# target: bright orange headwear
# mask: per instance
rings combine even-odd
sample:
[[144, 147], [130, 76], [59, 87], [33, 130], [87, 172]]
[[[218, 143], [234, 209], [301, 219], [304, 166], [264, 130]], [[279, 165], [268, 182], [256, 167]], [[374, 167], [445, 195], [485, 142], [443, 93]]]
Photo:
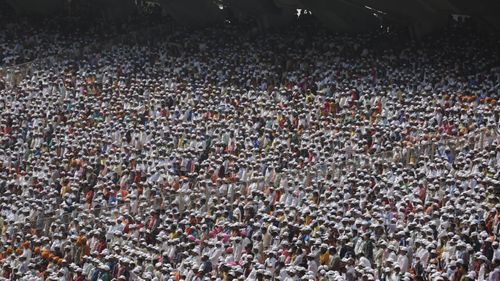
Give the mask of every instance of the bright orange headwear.
[[21, 248], [17, 248], [15, 252], [17, 256], [19, 256], [23, 254], [23, 250]]
[[49, 252], [47, 251], [43, 251], [41, 255], [43, 257], [41, 258], [48, 259], [49, 257]]

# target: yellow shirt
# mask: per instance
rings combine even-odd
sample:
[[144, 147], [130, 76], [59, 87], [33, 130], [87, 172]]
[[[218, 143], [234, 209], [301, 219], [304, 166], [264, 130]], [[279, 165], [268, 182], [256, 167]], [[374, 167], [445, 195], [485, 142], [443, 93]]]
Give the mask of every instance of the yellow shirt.
[[61, 196], [63, 196], [67, 193], [71, 191], [71, 189], [69, 185], [64, 185], [61, 189]]
[[323, 253], [325, 254], [320, 255], [320, 265], [327, 265], [329, 261], [330, 257], [328, 250], [327, 252]]

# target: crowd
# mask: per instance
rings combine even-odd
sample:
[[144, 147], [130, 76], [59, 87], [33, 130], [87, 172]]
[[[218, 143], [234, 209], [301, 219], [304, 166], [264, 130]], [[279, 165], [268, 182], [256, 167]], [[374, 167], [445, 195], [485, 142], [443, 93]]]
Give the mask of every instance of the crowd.
[[[496, 103], [500, 94], [499, 47], [494, 38], [470, 31], [468, 25], [453, 26], [416, 44], [399, 40], [397, 35], [375, 33], [352, 35], [333, 34], [315, 25], [295, 25], [282, 30], [256, 34], [243, 27], [229, 24], [200, 30], [179, 31], [149, 44], [122, 44], [72, 60], [62, 59], [52, 66], [40, 65], [15, 87], [0, 91], [0, 280], [127, 281], [275, 280], [286, 281], [311, 280], [452, 281], [473, 280], [500, 281], [500, 162], [499, 107]], [[380, 49], [374, 47], [381, 40], [394, 40], [394, 47]], [[182, 52], [171, 52], [171, 43], [182, 45]]]
[[38, 17], [15, 17], [15, 12], [4, 0], [0, 0], [0, 24], [2, 28], [0, 32], [0, 67], [7, 67], [29, 62], [39, 59], [45, 59], [49, 57], [66, 58], [72, 56], [78, 56], [83, 52], [89, 52], [102, 47], [101, 43], [120, 36], [124, 36], [133, 31], [140, 31], [169, 21], [168, 17], [159, 17], [155, 15], [145, 15], [133, 17], [119, 21], [110, 19], [100, 18], [96, 20], [90, 20], [84, 17], [56, 17], [52, 18]]

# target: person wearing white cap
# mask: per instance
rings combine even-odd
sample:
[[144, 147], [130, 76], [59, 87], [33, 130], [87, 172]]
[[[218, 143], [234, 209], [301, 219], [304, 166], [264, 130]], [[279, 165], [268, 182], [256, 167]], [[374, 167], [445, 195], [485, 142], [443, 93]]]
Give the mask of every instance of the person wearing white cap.
[[447, 266], [446, 271], [446, 275], [449, 281], [450, 280], [454, 280], [454, 279], [458, 273], [458, 269], [456, 261], [451, 261]]
[[277, 258], [276, 260], [276, 256], [275, 258], [276, 252], [271, 250], [268, 254], [268, 258], [264, 261], [265, 268], [273, 274], [276, 268]]
[[493, 252], [492, 260], [500, 260], [500, 252], [499, 241], [495, 240], [492, 244], [492, 248], [494, 249], [494, 254]]
[[410, 266], [407, 254], [408, 249], [405, 247], [401, 247], [400, 250], [400, 252], [397, 258], [397, 262], [401, 271], [403, 274], [407, 272]]
[[314, 276], [317, 276], [319, 266], [316, 260], [317, 260], [317, 256], [314, 254], [310, 253], [307, 257], [308, 257], [307, 265], [308, 265], [307, 269], [311, 272], [312, 272]]

